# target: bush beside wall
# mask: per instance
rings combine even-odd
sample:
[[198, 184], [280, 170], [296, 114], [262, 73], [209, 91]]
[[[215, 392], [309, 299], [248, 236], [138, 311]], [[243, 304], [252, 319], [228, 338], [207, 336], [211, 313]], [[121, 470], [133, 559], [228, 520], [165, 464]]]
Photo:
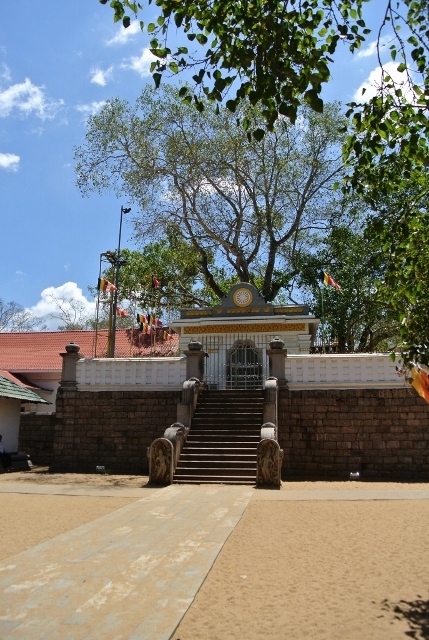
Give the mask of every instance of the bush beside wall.
[[321, 390], [281, 391], [279, 402], [279, 442], [284, 452], [283, 465], [283, 478], [348, 477], [351, 471], [359, 471], [362, 478], [429, 479], [429, 405], [410, 388], [398, 389]]

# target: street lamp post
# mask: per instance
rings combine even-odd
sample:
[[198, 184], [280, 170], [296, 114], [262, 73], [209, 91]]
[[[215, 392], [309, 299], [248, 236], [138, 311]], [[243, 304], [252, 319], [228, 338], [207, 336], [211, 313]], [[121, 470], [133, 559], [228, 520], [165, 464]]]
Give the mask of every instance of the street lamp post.
[[118, 246], [116, 255], [115, 266], [115, 279], [114, 286], [115, 284], [114, 298], [112, 312], [113, 316], [112, 321], [112, 332], [110, 346], [110, 350], [109, 357], [114, 358], [115, 354], [115, 343], [116, 321], [117, 298], [118, 294], [119, 276], [119, 270], [122, 263], [120, 259], [121, 232], [122, 230], [122, 220], [123, 214], [128, 214], [131, 210], [131, 208], [125, 208], [121, 205], [121, 210], [119, 231]]

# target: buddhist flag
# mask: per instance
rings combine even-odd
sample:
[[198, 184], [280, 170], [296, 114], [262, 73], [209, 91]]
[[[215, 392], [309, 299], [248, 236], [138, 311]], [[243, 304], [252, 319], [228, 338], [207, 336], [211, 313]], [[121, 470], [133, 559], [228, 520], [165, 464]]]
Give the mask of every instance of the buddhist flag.
[[104, 278], [98, 278], [98, 291], [108, 291], [112, 292], [116, 290], [116, 286], [106, 279]]
[[116, 315], [120, 317], [127, 317], [128, 315], [128, 314], [127, 310], [123, 309], [117, 306], [116, 309]]
[[153, 276], [152, 277], [152, 289], [159, 288], [159, 284], [160, 284], [158, 280]]
[[332, 286], [338, 290], [341, 290], [341, 286], [327, 273], [322, 270], [321, 272], [320, 270], [320, 280], [323, 284]]
[[414, 388], [421, 397], [425, 399], [425, 401], [429, 403], [429, 378], [425, 371], [413, 367], [411, 370], [412, 383], [411, 383]]

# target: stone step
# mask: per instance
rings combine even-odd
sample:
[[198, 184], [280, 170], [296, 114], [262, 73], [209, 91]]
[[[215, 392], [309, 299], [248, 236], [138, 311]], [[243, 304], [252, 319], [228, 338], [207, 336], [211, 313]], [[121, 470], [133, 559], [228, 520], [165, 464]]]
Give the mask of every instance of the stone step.
[[261, 433], [261, 428], [251, 429], [244, 427], [240, 429], [217, 429], [212, 425], [208, 425], [206, 428], [200, 427], [197, 429], [190, 431], [188, 438], [194, 438], [200, 436], [206, 437], [209, 436], [220, 437], [218, 438], [224, 437], [228, 438], [230, 436], [246, 436], [259, 437]]
[[190, 432], [180, 457], [174, 476], [174, 483], [212, 484], [245, 484], [254, 485], [256, 481], [257, 445], [260, 439], [260, 430], [263, 420], [263, 392], [252, 390], [216, 391], [204, 391], [199, 397]]
[[180, 460], [177, 465], [176, 469], [182, 469], [185, 467], [197, 467], [202, 468], [212, 467], [216, 469], [224, 466], [225, 468], [241, 466], [244, 469], [251, 467], [256, 469], [256, 456], [249, 456], [251, 457], [244, 456], [240, 458], [236, 456], [223, 456], [215, 459], [213, 456], [202, 456], [192, 456], [188, 458], [182, 458], [180, 455]]
[[244, 414], [231, 415], [230, 413], [217, 415], [214, 413], [208, 413], [210, 414], [194, 416], [192, 420], [192, 429], [197, 426], [207, 424], [238, 425], [249, 424], [253, 427], [257, 425], [261, 426], [262, 422], [262, 416], [257, 415], [251, 417], [248, 413]]
[[199, 448], [208, 448], [212, 450], [218, 448], [232, 447], [241, 449], [243, 447], [247, 448], [252, 447], [255, 451], [260, 440], [259, 436], [245, 438], [237, 435], [237, 438], [224, 439], [206, 438], [198, 438], [188, 439], [186, 444], [183, 448], [183, 452], [187, 451], [189, 446], [194, 449]]
[[226, 407], [233, 410], [240, 408], [255, 410], [260, 410], [264, 404], [262, 402], [249, 400], [237, 402], [233, 401], [213, 401], [212, 399], [197, 403], [201, 408], [208, 407], [213, 407], [217, 409], [220, 408]]
[[242, 478], [223, 476], [225, 477], [211, 477], [205, 476], [195, 477], [185, 476], [181, 476], [173, 479], [173, 484], [217, 484], [240, 485], [255, 485], [256, 481], [256, 478]]
[[183, 468], [178, 468], [174, 476], [176, 478], [187, 476], [192, 478], [206, 476], [213, 478], [225, 476], [236, 478], [241, 477], [248, 479], [256, 479], [256, 466], [252, 468], [229, 467], [224, 469], [221, 467], [189, 467]]
[[221, 443], [215, 446], [195, 446], [197, 447], [190, 446], [183, 449], [180, 457], [185, 456], [212, 455], [247, 456], [256, 456], [257, 446], [235, 446], [237, 445], [228, 446]]

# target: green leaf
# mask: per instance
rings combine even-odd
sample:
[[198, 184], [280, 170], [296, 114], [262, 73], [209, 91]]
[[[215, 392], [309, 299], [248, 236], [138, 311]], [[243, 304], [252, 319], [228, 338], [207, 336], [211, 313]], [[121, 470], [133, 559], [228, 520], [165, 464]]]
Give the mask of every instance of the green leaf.
[[156, 88], [159, 88], [162, 76], [162, 74], [160, 73], [153, 73], [152, 75], [155, 85]]
[[252, 132], [253, 138], [254, 136], [255, 140], [260, 141], [264, 138], [265, 134], [265, 130], [260, 128], [258, 128]]
[[229, 99], [231, 100], [227, 100], [226, 104], [226, 108], [233, 113], [235, 113], [237, 108], [237, 101], [235, 100]]

